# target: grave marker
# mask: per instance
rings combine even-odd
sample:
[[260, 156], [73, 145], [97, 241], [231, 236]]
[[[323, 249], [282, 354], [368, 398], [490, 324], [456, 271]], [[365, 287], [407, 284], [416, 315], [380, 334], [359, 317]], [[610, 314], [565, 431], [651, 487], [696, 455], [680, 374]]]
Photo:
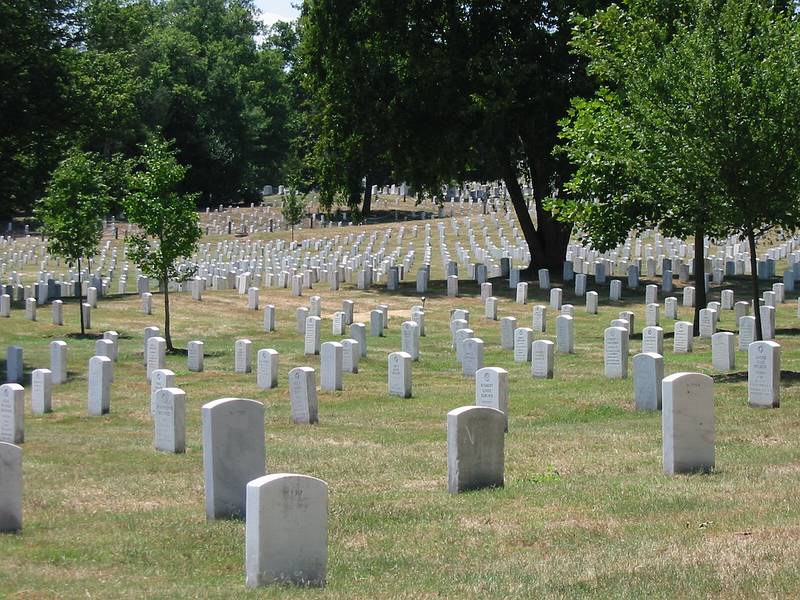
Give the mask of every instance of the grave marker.
[[780, 345], [773, 341], [757, 341], [750, 344], [748, 348], [748, 403], [750, 407], [767, 408], [776, 408], [780, 406]]
[[342, 354], [342, 370], [346, 373], [358, 373], [358, 364], [360, 356], [359, 344], [356, 340], [348, 338], [341, 341], [343, 349]]
[[411, 356], [405, 352], [394, 352], [388, 355], [388, 392], [390, 396], [396, 396], [404, 398], [410, 398], [412, 387]]
[[342, 390], [342, 376], [343, 348], [341, 344], [337, 342], [332, 341], [323, 343], [321, 347], [320, 371], [321, 369], [320, 389], [324, 391], [329, 391]]
[[521, 305], [527, 304], [528, 296], [528, 282], [519, 282], [516, 287], [516, 303]]
[[63, 300], [54, 300], [51, 306], [51, 321], [53, 325], [59, 326], [63, 325]]
[[471, 337], [463, 341], [462, 360], [462, 372], [464, 376], [470, 377], [474, 377], [477, 371], [483, 368], [484, 358], [484, 342], [479, 338]]
[[52, 412], [52, 372], [48, 369], [37, 369], [32, 372], [32, 377], [31, 410], [33, 414], [43, 414]]
[[324, 586], [326, 580], [328, 536], [327, 532], [328, 502], [327, 484], [320, 479], [302, 475], [280, 473], [259, 477], [246, 484], [246, 509], [245, 546], [246, 586], [252, 588], [259, 587], [274, 583], [289, 583], [306, 586]]
[[419, 361], [419, 327], [415, 321], [405, 321], [401, 326], [401, 350], [407, 353], [411, 356], [413, 361]]
[[500, 320], [501, 338], [501, 346], [503, 349], [514, 350], [514, 333], [516, 329], [517, 321], [515, 317], [507, 316], [509, 317], [504, 317]]
[[746, 351], [751, 343], [755, 341], [756, 320], [754, 316], [741, 316], [738, 321], [739, 336], [738, 337], [738, 351]]
[[23, 349], [18, 346], [8, 346], [6, 354], [6, 366], [7, 374], [6, 381], [9, 383], [23, 383]]
[[317, 355], [320, 353], [321, 333], [321, 318], [317, 316], [308, 316], [306, 320], [304, 339], [304, 355]]
[[614, 379], [619, 378], [623, 379], [627, 378], [628, 348], [629, 339], [627, 330], [622, 327], [611, 326], [605, 329], [604, 334], [604, 373], [606, 378]]
[[530, 362], [531, 345], [533, 337], [533, 331], [529, 328], [522, 327], [516, 329], [514, 332], [514, 362], [523, 363]]
[[559, 315], [556, 319], [556, 347], [558, 352], [570, 354], [574, 353], [574, 318], [568, 315]]
[[166, 345], [166, 340], [159, 336], [153, 336], [147, 340], [146, 363], [146, 372], [147, 380], [151, 382], [152, 372], [157, 369], [161, 369], [165, 368]]
[[677, 321], [674, 326], [673, 352], [678, 353], [688, 353], [692, 352], [693, 336], [693, 324], [685, 321]]
[[367, 356], [367, 344], [366, 327], [364, 323], [353, 323], [350, 327], [350, 332], [351, 338], [357, 341], [360, 349], [360, 355], [362, 358]]
[[722, 371], [727, 371], [735, 368], [735, 337], [733, 333], [729, 332], [718, 332], [713, 335], [711, 339], [712, 353], [712, 365], [715, 370]]
[[207, 403], [202, 407], [203, 455], [206, 516], [208, 520], [243, 516], [246, 509], [246, 487], [247, 483], [265, 474], [264, 404], [253, 400], [238, 398], [224, 398]]
[[505, 417], [505, 431], [508, 432], [508, 388], [509, 376], [508, 372], [504, 369], [496, 367], [484, 367], [475, 372], [476, 405], [496, 409], [504, 413]]
[[548, 379], [552, 379], [554, 371], [554, 350], [555, 344], [549, 340], [536, 340], [531, 345], [531, 374], [533, 378]]
[[663, 330], [661, 327], [653, 326], [643, 328], [642, 339], [642, 353], [655, 353], [663, 356]]
[[644, 352], [633, 357], [634, 406], [638, 410], [654, 411], [662, 409], [662, 380], [664, 376], [664, 360], [662, 355], [656, 353]]
[[275, 305], [270, 304], [264, 307], [263, 314], [263, 328], [264, 332], [270, 332], [275, 331]]
[[22, 490], [23, 486], [22, 467], [22, 449], [12, 443], [0, 442], [0, 532], [16, 532], [22, 530]]
[[715, 466], [715, 421], [712, 377], [698, 373], [676, 373], [665, 378], [662, 382], [662, 416], [663, 462], [664, 472], [668, 474], [690, 473], [696, 471], [709, 471]]
[[52, 375], [52, 384], [63, 384], [67, 379], [67, 345], [65, 341], [57, 340], [50, 343], [50, 368]]
[[88, 383], [88, 414], [92, 416], [99, 416], [110, 412], [110, 394], [112, 362], [110, 358], [102, 356], [94, 356], [89, 360]]
[[19, 383], [7, 383], [0, 386], [0, 442], [12, 444], [19, 444], [24, 442], [24, 389]]
[[448, 492], [457, 493], [487, 487], [502, 487], [504, 483], [504, 436], [506, 417], [502, 411], [484, 406], [466, 406], [450, 411], [447, 416], [448, 480]]
[[154, 392], [154, 448], [158, 451], [173, 453], [185, 453], [185, 413], [186, 395], [183, 390], [173, 387], [164, 387]]
[[318, 422], [318, 406], [314, 368], [304, 366], [292, 369], [289, 373], [289, 385], [291, 409], [291, 417], [293, 422], [299, 424], [313, 424]]
[[257, 387], [260, 389], [271, 389], [277, 387], [278, 375], [278, 361], [279, 355], [277, 351], [273, 349], [268, 348], [264, 349], [260, 349], [257, 354]]
[[252, 341], [248, 339], [239, 339], [235, 341], [234, 348], [234, 372], [239, 374], [250, 373], [252, 370]]
[[383, 337], [384, 333], [383, 320], [384, 320], [383, 313], [380, 309], [375, 309], [370, 312], [370, 335], [373, 337]]
[[589, 314], [597, 314], [598, 310], [599, 296], [597, 292], [593, 291], [586, 292], [586, 312]]
[[190, 341], [187, 346], [188, 350], [187, 361], [187, 367], [190, 372], [202, 372], [204, 369], [204, 343], [201, 341]]
[[532, 316], [532, 330], [535, 332], [542, 333], [546, 332], [546, 323], [547, 307], [543, 305], [537, 305], [533, 307]]

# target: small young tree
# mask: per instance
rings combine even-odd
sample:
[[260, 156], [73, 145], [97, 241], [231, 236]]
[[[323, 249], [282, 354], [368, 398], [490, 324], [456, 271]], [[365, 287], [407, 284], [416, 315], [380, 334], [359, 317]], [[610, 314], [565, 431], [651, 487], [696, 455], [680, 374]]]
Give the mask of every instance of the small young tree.
[[305, 215], [306, 205], [306, 194], [301, 195], [295, 187], [291, 187], [285, 194], [282, 200], [282, 214], [284, 219], [291, 229], [292, 242], [294, 239], [294, 230], [295, 226], [301, 223]]
[[196, 209], [196, 194], [188, 194], [177, 191], [188, 169], [177, 162], [172, 143], [155, 136], [142, 147], [142, 155], [130, 176], [129, 186], [130, 190], [123, 203], [128, 220], [141, 230], [127, 237], [128, 255], [146, 275], [159, 279], [164, 295], [164, 326], [166, 343], [169, 351], [174, 351], [170, 327], [169, 280], [184, 281], [195, 275], [196, 267], [186, 267], [179, 262], [193, 253], [202, 234]]
[[53, 172], [45, 195], [35, 206], [35, 215], [42, 224], [43, 231], [48, 238], [48, 251], [65, 259], [70, 266], [76, 263], [78, 274], [78, 304], [80, 317], [81, 335], [86, 334], [82, 306], [82, 291], [81, 260], [90, 258], [96, 254], [103, 230], [103, 221], [109, 201], [108, 189], [105, 183], [101, 159], [98, 154], [81, 151], [77, 148], [71, 150]]

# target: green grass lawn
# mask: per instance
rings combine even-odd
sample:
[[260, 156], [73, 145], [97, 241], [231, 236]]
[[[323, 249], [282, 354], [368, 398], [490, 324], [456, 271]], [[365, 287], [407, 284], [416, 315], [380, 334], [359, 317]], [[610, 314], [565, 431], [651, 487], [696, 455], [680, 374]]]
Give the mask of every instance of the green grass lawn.
[[[462, 298], [444, 298], [442, 281], [436, 281], [426, 303], [426, 335], [421, 341], [421, 361], [413, 365], [413, 398], [388, 397], [386, 354], [400, 349], [400, 325], [418, 299], [413, 282], [415, 267], [398, 292], [318, 289], [293, 299], [287, 290], [261, 289], [261, 305], [276, 304], [277, 332], [263, 333], [261, 312], [246, 311], [246, 298], [233, 291], [207, 292], [199, 304], [187, 294], [173, 294], [173, 337], [179, 347], [196, 338], [205, 342], [205, 373], [189, 373], [184, 355], [167, 356], [167, 365], [187, 394], [187, 453], [178, 456], [154, 452], [148, 383], [142, 364], [143, 328], [162, 324], [161, 295], [154, 296], [155, 315], [144, 316], [135, 295], [102, 299], [92, 316], [92, 333], [113, 329], [121, 334], [109, 416], [88, 418], [86, 371], [95, 340], [66, 337], [77, 330], [77, 305], [65, 303], [65, 327], [50, 326], [49, 308], [40, 308], [38, 323], [26, 321], [20, 308], [0, 324], [0, 346], [21, 345], [25, 353], [24, 531], [0, 537], [0, 596], [9, 598], [222, 597], [338, 598], [737, 597], [797, 597], [800, 593], [800, 386], [787, 378], [783, 383], [781, 409], [748, 409], [746, 380], [715, 384], [717, 463], [712, 474], [668, 477], [662, 473], [660, 413], [634, 413], [632, 380], [612, 381], [603, 378], [602, 331], [621, 310], [634, 310], [639, 334], [644, 323], [643, 295], [626, 292], [622, 302], [610, 303], [603, 287], [599, 315], [589, 316], [565, 285], [565, 302], [575, 302], [575, 355], [556, 355], [554, 380], [532, 380], [528, 365], [514, 364], [511, 351], [501, 350], [499, 322], [485, 321], [477, 285], [461, 282]], [[244, 522], [206, 521], [204, 512], [200, 406], [221, 397], [247, 397], [266, 403], [267, 471], [309, 474], [327, 481], [330, 493], [328, 586], [323, 589], [276, 587], [248, 590], [244, 587]], [[452, 496], [446, 492], [446, 412], [474, 402], [474, 382], [463, 377], [449, 344], [448, 313], [454, 307], [470, 309], [470, 326], [486, 343], [485, 364], [510, 371], [509, 430], [506, 440], [506, 487]], [[357, 318], [368, 322], [368, 312], [380, 302], [391, 306], [390, 325], [385, 338], [368, 338], [368, 354], [357, 375], [344, 374], [344, 391], [319, 393], [319, 425], [298, 427], [291, 422], [286, 373], [295, 366], [319, 367], [319, 357], [304, 357], [302, 337], [296, 334], [294, 312], [313, 292], [323, 297], [322, 341], [332, 340], [331, 316], [345, 298], [355, 300]], [[49, 367], [49, 341], [67, 340], [70, 381], [53, 389], [53, 414], [30, 415], [29, 373], [34, 368]], [[240, 336], [253, 339], [254, 349], [273, 347], [280, 353], [279, 388], [263, 392], [255, 387], [255, 374], [233, 374], [233, 343]], [[800, 371], [800, 322], [796, 315], [796, 295], [792, 293], [777, 315], [783, 371]], [[695, 353], [676, 356], [666, 338], [665, 372], [711, 371], [710, 341], [695, 339]], [[516, 305], [506, 283], [495, 280], [495, 294], [502, 297], [498, 316], [516, 315], [520, 326], [530, 326], [532, 303], [546, 301], [546, 294], [531, 283], [531, 304]], [[718, 327], [734, 331], [733, 311], [724, 311]], [[549, 311], [547, 339], [554, 339], [554, 311]], [[745, 299], [746, 281], [736, 281], [737, 299]], [[746, 354], [737, 352], [737, 370], [746, 370]], [[631, 356], [641, 348], [640, 336], [631, 340]], [[691, 320], [690, 309], [680, 308], [680, 318]], [[673, 323], [661, 321], [669, 334]]]

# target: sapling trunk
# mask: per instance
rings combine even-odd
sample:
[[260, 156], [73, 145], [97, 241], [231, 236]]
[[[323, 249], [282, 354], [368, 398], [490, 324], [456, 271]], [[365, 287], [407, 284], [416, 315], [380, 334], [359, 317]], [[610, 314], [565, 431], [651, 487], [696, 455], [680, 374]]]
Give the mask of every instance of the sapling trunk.
[[755, 334], [756, 340], [761, 341], [763, 337], [761, 314], [759, 303], [760, 292], [758, 280], [755, 234], [751, 226], [747, 232], [748, 244], [749, 246], [752, 290], [752, 304], [755, 318], [756, 330]]
[[694, 265], [695, 299], [693, 326], [693, 336], [696, 337], [700, 335], [699, 327], [700, 317], [700, 310], [706, 307], [707, 303], [705, 269], [705, 258], [704, 253], [705, 249], [704, 242], [705, 233], [703, 225], [697, 225], [695, 231], [694, 250], [695, 248]]
[[78, 305], [80, 318], [81, 336], [85, 335], [85, 330], [83, 309], [82, 294], [81, 262], [79, 257], [77, 261], [78, 271]]
[[164, 317], [165, 339], [168, 352], [173, 352], [174, 349], [171, 337], [170, 324], [170, 308], [169, 299], [168, 278], [165, 273], [162, 277], [162, 281], [164, 293]]
[[365, 181], [365, 188], [363, 197], [363, 201], [361, 209], [361, 213], [365, 221], [370, 215], [371, 211], [371, 204], [372, 198], [371, 189], [372, 181], [367, 174]]

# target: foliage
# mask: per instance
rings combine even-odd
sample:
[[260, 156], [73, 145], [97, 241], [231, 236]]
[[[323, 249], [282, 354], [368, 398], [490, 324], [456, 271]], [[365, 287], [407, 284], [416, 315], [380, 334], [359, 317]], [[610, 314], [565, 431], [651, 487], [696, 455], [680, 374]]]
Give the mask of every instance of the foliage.
[[[95, 255], [102, 236], [104, 218], [110, 200], [100, 157], [95, 154], [72, 149], [53, 172], [45, 195], [35, 206], [35, 215], [41, 223], [44, 234], [48, 236], [48, 252], [65, 258], [70, 265], [78, 263], [79, 306], [82, 300], [80, 259], [88, 259]], [[81, 333], [84, 333], [83, 311], [80, 310]]]
[[72, 149], [53, 172], [45, 195], [36, 205], [35, 215], [42, 225], [43, 231], [48, 238], [48, 251], [55, 255], [63, 257], [72, 265], [81, 259], [87, 259], [95, 255], [102, 235], [104, 218], [108, 201], [108, 192], [100, 157], [93, 153]]
[[26, 210], [42, 191], [49, 174], [68, 147], [77, 144], [84, 149], [99, 152], [107, 162], [115, 152], [131, 159], [148, 136], [159, 130], [175, 142], [182, 163], [192, 166], [181, 189], [197, 193], [206, 204], [254, 198], [265, 183], [279, 184], [288, 157], [293, 113], [289, 83], [281, 50], [269, 44], [258, 45], [257, 36], [265, 33], [252, 0], [0, 0], [0, 131], [0, 193], [6, 200], [0, 207], [0, 219], [12, 215], [15, 210]]
[[299, 193], [295, 187], [290, 187], [286, 192], [282, 199], [282, 203], [281, 208], [284, 221], [290, 226], [292, 234], [292, 240], [294, 240], [294, 229], [296, 225], [300, 224], [305, 216], [306, 206], [306, 194]]
[[49, 173], [58, 163], [68, 148], [61, 137], [69, 131], [72, 120], [68, 98], [69, 70], [64, 57], [65, 48], [72, 43], [70, 16], [74, 3], [70, 0], [0, 0], [0, 125], [0, 214], [0, 218], [7, 218], [13, 215], [15, 210], [29, 208], [41, 195], [49, 179]]
[[144, 100], [145, 84], [134, 66], [134, 54], [126, 50], [114, 51], [87, 50], [70, 54], [72, 77], [72, 101], [75, 110], [79, 111], [80, 119], [76, 126], [76, 135], [82, 138], [85, 146], [101, 152], [106, 160], [110, 159], [110, 154], [134, 143], [141, 128], [139, 109]]
[[[734, 235], [750, 242], [754, 303], [758, 307], [755, 239], [775, 226], [792, 230], [800, 224], [800, 31], [795, 11], [782, 11], [764, 0], [731, 1], [689, 0], [675, 7], [666, 21], [651, 3], [634, 0], [625, 9], [614, 6], [590, 19], [578, 19], [574, 47], [590, 59], [590, 71], [614, 89], [602, 88], [593, 98], [575, 100], [569, 117], [563, 121], [564, 152], [577, 169], [567, 187], [568, 195], [551, 204], [560, 219], [578, 222], [591, 243], [603, 250], [621, 242], [630, 229], [657, 225], [668, 235], [683, 236], [701, 232], [714, 237]], [[758, 337], [761, 317], [756, 310]]]
[[303, 75], [302, 84], [308, 99], [308, 126], [313, 140], [308, 161], [315, 178], [323, 208], [330, 209], [337, 195], [341, 195], [352, 210], [359, 206], [362, 189], [364, 193], [363, 213], [369, 215], [371, 186], [386, 179], [389, 173], [388, 152], [395, 124], [391, 118], [391, 108], [397, 93], [397, 79], [393, 69], [395, 47], [391, 41], [387, 10], [396, 15], [391, 2], [360, 2], [356, 0], [307, 0], [303, 5], [300, 23], [302, 36], [298, 52]]
[[[524, 234], [537, 266], [561, 267], [571, 228], [553, 220], [541, 202], [566, 179], [570, 168], [568, 161], [551, 156], [557, 137], [557, 120], [566, 114], [570, 97], [594, 89], [581, 68], [583, 60], [569, 53], [570, 15], [573, 11], [588, 14], [609, 2], [520, 0], [477, 1], [454, 4], [446, 1], [385, 0], [363, 3], [348, 0], [315, 0], [304, 3], [301, 19], [301, 53], [306, 85], [315, 92], [310, 110], [314, 144], [311, 160], [323, 198], [332, 199], [338, 192], [352, 198], [365, 178], [365, 192], [390, 174], [397, 180], [406, 180], [422, 192], [436, 193], [444, 182], [469, 178], [506, 181]], [[532, 222], [519, 179], [531, 180], [535, 198], [536, 223]]]
[[199, 217], [196, 211], [196, 195], [178, 191], [188, 170], [178, 162], [172, 143], [155, 136], [142, 147], [142, 155], [130, 177], [130, 194], [124, 199], [125, 212], [130, 222], [138, 226], [140, 231], [129, 236], [127, 240], [128, 255], [146, 275], [159, 279], [164, 293], [165, 313], [165, 337], [168, 350], [173, 351], [170, 326], [169, 281], [185, 281], [195, 274], [196, 267], [183, 265], [180, 261], [189, 256], [195, 251], [202, 232], [198, 225]]
[[195, 250], [202, 233], [198, 225], [198, 215], [195, 209], [195, 196], [178, 191], [187, 171], [186, 167], [178, 163], [173, 145], [162, 138], [154, 137], [142, 147], [142, 156], [130, 177], [130, 192], [123, 203], [128, 220], [139, 227], [140, 232], [128, 236], [128, 256], [149, 276], [157, 278], [163, 282], [167, 280], [184, 281], [194, 275], [194, 269], [184, 267], [177, 261], [192, 254]]

